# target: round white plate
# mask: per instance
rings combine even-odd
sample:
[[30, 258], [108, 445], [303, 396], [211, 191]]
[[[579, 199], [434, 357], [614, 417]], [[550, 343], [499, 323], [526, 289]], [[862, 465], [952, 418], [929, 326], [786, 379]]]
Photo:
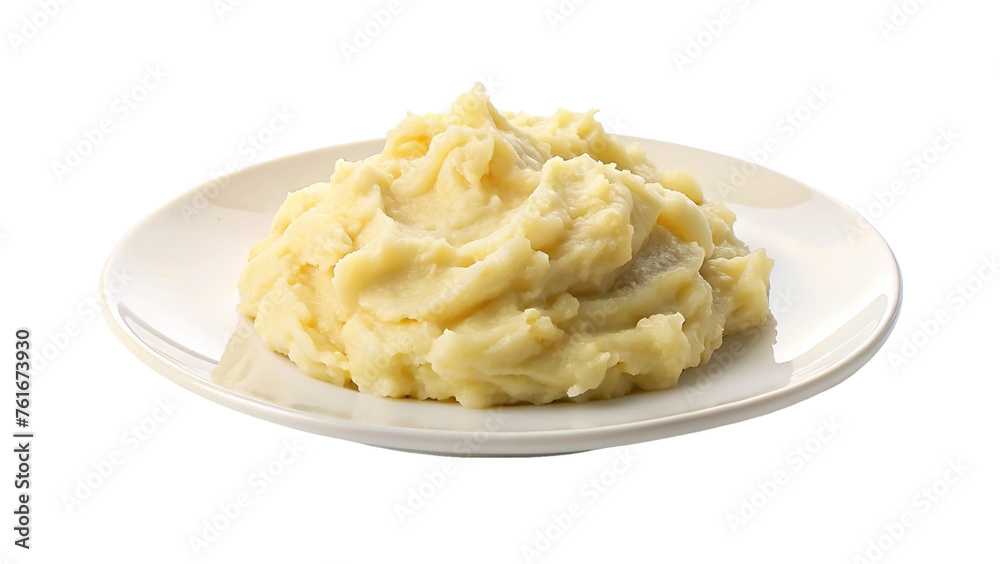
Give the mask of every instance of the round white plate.
[[758, 329], [727, 338], [708, 365], [686, 371], [677, 388], [582, 404], [564, 403], [476, 410], [454, 403], [373, 397], [306, 377], [286, 358], [265, 349], [248, 324], [235, 313], [237, 280], [252, 245], [264, 236], [286, 193], [329, 178], [337, 159], [359, 160], [381, 150], [382, 139], [309, 151], [259, 164], [205, 184], [160, 208], [135, 226], [112, 251], [101, 277], [106, 319], [117, 337], [146, 364], [181, 386], [228, 407], [290, 427], [382, 447], [439, 454], [511, 456], [565, 453], [658, 439], [749, 419], [793, 404], [840, 383], [870, 359], [886, 339], [896, 319], [902, 297], [899, 269], [889, 248], [873, 227], [844, 205], [789, 178], [738, 159], [665, 142], [626, 138], [641, 143], [661, 168], [685, 167], [700, 181], [709, 197], [724, 200], [737, 216], [736, 233], [753, 248], [764, 247], [775, 262], [771, 285], [772, 321]]

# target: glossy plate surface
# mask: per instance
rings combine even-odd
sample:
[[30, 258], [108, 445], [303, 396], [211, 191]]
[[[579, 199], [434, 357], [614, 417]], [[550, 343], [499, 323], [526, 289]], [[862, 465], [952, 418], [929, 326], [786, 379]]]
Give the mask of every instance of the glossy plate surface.
[[[101, 278], [105, 317], [117, 337], [142, 361], [177, 384], [228, 407], [290, 427], [382, 447], [439, 454], [509, 456], [565, 453], [658, 439], [740, 421], [794, 404], [842, 382], [871, 358], [886, 339], [896, 319], [902, 295], [899, 271], [890, 249], [873, 227], [844, 205], [785, 176], [727, 156], [663, 142], [626, 138], [641, 143], [660, 168], [686, 167], [700, 181], [708, 197], [723, 200], [737, 214], [736, 233], [753, 248], [764, 247], [776, 263], [772, 275], [771, 304], [774, 320], [762, 327], [726, 339], [709, 364], [686, 371], [676, 388], [583, 404], [564, 403], [471, 410], [454, 403], [372, 397], [305, 377], [288, 359], [265, 349], [246, 320], [235, 314], [238, 277], [252, 245], [266, 235], [273, 215], [288, 192], [329, 178], [337, 159], [359, 160], [381, 150], [382, 139], [304, 152], [256, 165], [201, 186], [160, 208], [135, 226], [112, 251]], [[124, 272], [131, 279], [124, 287], [115, 279]]]

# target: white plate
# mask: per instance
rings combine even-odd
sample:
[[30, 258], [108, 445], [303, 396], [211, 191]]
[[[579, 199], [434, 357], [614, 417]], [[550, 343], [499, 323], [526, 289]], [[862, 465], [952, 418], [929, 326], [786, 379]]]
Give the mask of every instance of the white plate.
[[[393, 449], [445, 454], [510, 456], [565, 453], [658, 439], [749, 419], [793, 404], [842, 382], [871, 358], [886, 339], [896, 319], [901, 299], [901, 277], [890, 249], [874, 229], [846, 206], [789, 178], [727, 156], [662, 142], [625, 138], [642, 143], [655, 163], [665, 168], [684, 167], [697, 177], [710, 197], [724, 199], [737, 215], [736, 233], [753, 248], [764, 247], [774, 260], [771, 299], [774, 321], [757, 330], [727, 338], [708, 365], [685, 372], [676, 388], [583, 404], [563, 403], [475, 411], [453, 403], [372, 397], [305, 377], [287, 358], [267, 351], [235, 310], [237, 280], [252, 244], [265, 236], [273, 216], [287, 192], [329, 178], [337, 157], [355, 161], [379, 151], [384, 141], [374, 140], [292, 155], [237, 171], [226, 181], [205, 184], [162, 207], [135, 226], [112, 251], [102, 276], [106, 319], [116, 335], [141, 360], [176, 383], [221, 404], [264, 419], [306, 431]], [[717, 190], [718, 182], [729, 182], [741, 168], [752, 173], [737, 190]], [[123, 288], [116, 276], [124, 271], [131, 279]]]

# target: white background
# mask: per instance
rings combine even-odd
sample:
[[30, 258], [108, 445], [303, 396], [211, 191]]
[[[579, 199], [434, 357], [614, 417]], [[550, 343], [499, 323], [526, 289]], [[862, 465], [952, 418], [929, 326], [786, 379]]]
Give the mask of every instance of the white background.
[[[996, 3], [969, 0], [804, 2], [773, 0], [659, 3], [615, 0], [486, 3], [402, 0], [386, 25], [371, 24], [390, 2], [244, 2], [224, 11], [222, 2], [73, 2], [53, 8], [38, 0], [9, 0], [3, 6], [0, 249], [1, 340], [12, 373], [14, 329], [31, 327], [36, 349], [53, 342], [60, 350], [33, 378], [32, 550], [13, 546], [13, 441], [2, 449], [4, 556], [11, 562], [248, 562], [527, 561], [522, 547], [544, 548], [534, 562], [677, 561], [895, 562], [996, 561], [998, 489], [996, 326], [1000, 282], [979, 276], [981, 261], [996, 257], [1000, 78]], [[896, 330], [878, 356], [845, 383], [793, 407], [736, 425], [630, 447], [548, 458], [455, 460], [453, 473], [413, 515], [401, 522], [394, 508], [443, 468], [447, 459], [388, 451], [290, 430], [221, 407], [173, 385], [131, 356], [114, 338], [92, 305], [103, 260], [132, 224], [169, 199], [207, 180], [235, 158], [241, 166], [309, 149], [381, 136], [408, 111], [440, 111], [477, 80], [487, 83], [499, 108], [535, 112], [596, 107], [613, 131], [685, 144], [742, 157], [768, 137], [781, 139], [781, 149], [766, 164], [868, 213], [898, 257], [904, 277], [904, 307]], [[250, 491], [251, 504], [197, 558], [189, 541], [241, 491]], [[778, 120], [807, 101], [814, 86], [834, 93], [789, 139], [776, 130]], [[262, 493], [248, 486], [248, 476], [277, 458], [288, 440], [305, 448]], [[78, 167], [59, 175], [52, 167], [105, 118], [113, 126]], [[283, 108], [295, 117], [252, 157], [240, 146]], [[78, 506], [65, 502], [116, 450], [124, 459]], [[580, 488], [609, 470], [619, 454], [635, 460], [596, 501]], [[550, 546], [536, 545], [538, 535], [575, 501], [585, 509]], [[911, 159], [931, 147], [941, 128], [958, 136], [918, 178]], [[177, 406], [143, 442], [125, 441], [132, 428], [155, 415], [158, 400]], [[142, 83], [148, 68], [165, 73], [126, 116], [120, 99]], [[794, 458], [832, 417], [839, 430], [803, 465]], [[882, 536], [883, 553], [870, 548], [906, 511], [916, 516], [898, 540]], [[778, 470], [790, 479], [762, 504], [759, 492]], [[762, 506], [735, 530], [730, 516], [753, 498]], [[929, 337], [920, 328], [941, 309], [949, 320]], [[891, 362], [909, 343], [922, 343], [906, 362]], [[700, 39], [704, 46], [683, 64], [676, 58]], [[971, 299], [956, 299], [962, 285], [980, 289]], [[866, 276], [863, 271], [829, 273], [835, 277]], [[711, 24], [727, 8], [729, 24]], [[356, 37], [367, 23], [375, 37]], [[344, 44], [364, 44], [347, 57]], [[905, 7], [888, 29], [895, 5]]]

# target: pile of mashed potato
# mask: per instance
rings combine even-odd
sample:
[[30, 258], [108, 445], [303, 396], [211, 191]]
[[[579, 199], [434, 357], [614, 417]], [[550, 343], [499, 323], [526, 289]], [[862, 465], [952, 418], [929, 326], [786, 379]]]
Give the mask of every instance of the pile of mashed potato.
[[761, 249], [753, 252], [733, 234], [734, 215], [720, 203], [705, 201], [697, 182], [685, 171], [662, 172], [634, 144], [626, 145], [606, 133], [593, 114], [558, 110], [551, 118], [497, 111], [479, 84], [441, 114], [409, 115], [388, 134], [383, 151], [360, 162], [337, 161], [331, 180], [290, 193], [276, 215], [268, 237], [254, 246], [239, 283], [241, 313], [255, 319], [254, 328], [269, 348], [286, 355], [309, 376], [379, 396], [445, 400], [453, 398], [465, 406], [481, 408], [501, 404], [592, 400], [675, 386], [683, 369], [707, 362], [725, 335], [759, 325], [767, 318], [771, 261]]

